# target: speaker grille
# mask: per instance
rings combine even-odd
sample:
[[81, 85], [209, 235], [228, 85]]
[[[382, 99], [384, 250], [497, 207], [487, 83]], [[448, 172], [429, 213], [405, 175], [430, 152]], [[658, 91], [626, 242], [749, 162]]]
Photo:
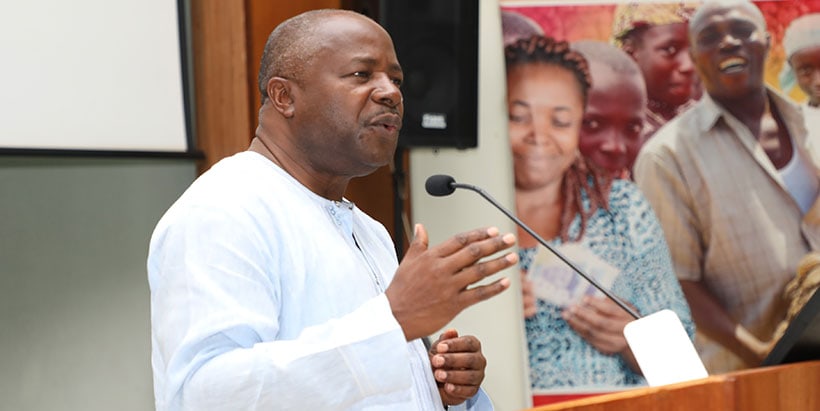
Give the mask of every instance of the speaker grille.
[[477, 146], [478, 44], [478, 1], [446, 0], [382, 0], [379, 6], [380, 22], [392, 36], [399, 61], [404, 71], [405, 81], [402, 87], [405, 109], [404, 124], [400, 137], [399, 144], [406, 147], [419, 146], [468, 148]]

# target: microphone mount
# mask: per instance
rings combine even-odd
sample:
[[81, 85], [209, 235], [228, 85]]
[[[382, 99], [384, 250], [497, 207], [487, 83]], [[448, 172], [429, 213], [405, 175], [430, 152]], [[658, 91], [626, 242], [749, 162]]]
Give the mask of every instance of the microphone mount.
[[485, 191], [479, 187], [473, 185], [456, 182], [453, 177], [445, 175], [434, 175], [429, 177], [426, 183], [426, 189], [429, 194], [436, 196], [445, 196], [451, 194], [457, 189], [466, 189], [477, 193], [489, 202], [509, 218], [551, 252], [565, 263], [588, 282], [628, 313], [635, 319], [640, 319], [641, 317], [638, 313], [604, 287], [593, 278], [584, 273], [573, 263], [557, 250], [551, 246], [538, 234], [503, 206]]

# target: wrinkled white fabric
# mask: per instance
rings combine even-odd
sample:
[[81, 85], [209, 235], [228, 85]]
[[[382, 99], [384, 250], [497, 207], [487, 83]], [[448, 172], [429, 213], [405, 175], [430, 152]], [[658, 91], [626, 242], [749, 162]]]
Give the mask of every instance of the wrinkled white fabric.
[[375, 410], [436, 410], [443, 409], [426, 351], [420, 339], [407, 343], [383, 292], [398, 267], [392, 241], [383, 226], [356, 208], [333, 202], [314, 194], [266, 158], [252, 152], [244, 152], [223, 160], [200, 177], [163, 216], [152, 235], [148, 260], [148, 273], [151, 292], [152, 360], [157, 410], [254, 410], [258, 409]]

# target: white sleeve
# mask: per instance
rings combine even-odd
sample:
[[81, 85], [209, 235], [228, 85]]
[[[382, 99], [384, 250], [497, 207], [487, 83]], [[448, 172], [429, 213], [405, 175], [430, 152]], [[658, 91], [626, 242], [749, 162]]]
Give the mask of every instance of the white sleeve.
[[489, 397], [483, 389], [479, 389], [478, 393], [463, 403], [458, 405], [448, 407], [447, 411], [494, 411], [494, 407]]
[[261, 342], [248, 349], [233, 349], [212, 358], [201, 366], [183, 386], [184, 409], [197, 410], [219, 410], [290, 409], [345, 409], [378, 396], [400, 397], [385, 399], [385, 403], [410, 401], [409, 392], [411, 386], [409, 362], [406, 349], [400, 349], [406, 345], [400, 328], [383, 327], [392, 321], [382, 316], [392, 317], [386, 297], [382, 296], [368, 302], [358, 310], [339, 320], [309, 328], [296, 340]]
[[[390, 409], [389, 404], [412, 404], [412, 381], [407, 343], [384, 294], [366, 300], [356, 309], [334, 319], [304, 328], [298, 336], [284, 340], [280, 339], [282, 290], [266, 273], [264, 252], [254, 232], [248, 233], [249, 225], [206, 210], [186, 210], [188, 215], [178, 218], [174, 227], [158, 226], [158, 234], [152, 240], [148, 261], [149, 280], [151, 287], [152, 359], [157, 410], [344, 409], [370, 407]], [[288, 312], [289, 316], [310, 315], [309, 307], [303, 312]]]

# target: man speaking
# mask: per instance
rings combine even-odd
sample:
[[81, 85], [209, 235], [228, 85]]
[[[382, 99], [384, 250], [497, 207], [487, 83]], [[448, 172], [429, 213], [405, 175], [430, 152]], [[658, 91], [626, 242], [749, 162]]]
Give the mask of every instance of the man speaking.
[[425, 228], [418, 224], [405, 259], [399, 264], [386, 229], [343, 197], [349, 181], [387, 164], [393, 156], [403, 115], [402, 72], [389, 34], [371, 19], [350, 11], [320, 9], [291, 18], [272, 31], [265, 48], [258, 80], [262, 99], [258, 127], [249, 149], [219, 162], [195, 181], [160, 220], [152, 237], [147, 267], [151, 292], [152, 358], [156, 403], [158, 410], [265, 409], [334, 410], [441, 410], [453, 405], [472, 406], [490, 405], [479, 389], [486, 364], [477, 339], [449, 330], [427, 351], [421, 339], [441, 328], [463, 309], [503, 292], [511, 283], [505, 278], [481, 285], [474, 284], [518, 262], [515, 252], [489, 257], [514, 245], [516, 237], [488, 227], [460, 234], [429, 248]]

